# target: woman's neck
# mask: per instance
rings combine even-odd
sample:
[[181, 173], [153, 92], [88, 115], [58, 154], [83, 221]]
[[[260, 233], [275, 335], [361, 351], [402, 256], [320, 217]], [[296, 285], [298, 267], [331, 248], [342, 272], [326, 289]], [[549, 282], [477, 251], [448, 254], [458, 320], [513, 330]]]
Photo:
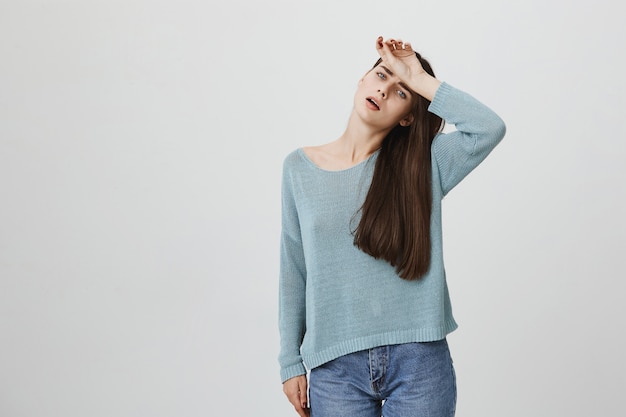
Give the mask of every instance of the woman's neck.
[[370, 127], [359, 121], [352, 115], [349, 120], [347, 128], [344, 132], [334, 143], [336, 152], [340, 153], [345, 158], [349, 158], [351, 163], [357, 163], [365, 159], [381, 147], [383, 141], [390, 129], [382, 131], [377, 131]]

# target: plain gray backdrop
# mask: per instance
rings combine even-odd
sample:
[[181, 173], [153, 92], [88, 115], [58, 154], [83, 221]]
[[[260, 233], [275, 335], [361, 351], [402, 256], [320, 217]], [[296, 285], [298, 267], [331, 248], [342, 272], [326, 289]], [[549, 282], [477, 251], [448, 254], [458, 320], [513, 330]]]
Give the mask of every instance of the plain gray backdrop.
[[278, 365], [277, 286], [280, 221], [280, 171], [283, 158], [296, 147], [325, 143], [338, 138], [346, 124], [358, 80], [377, 58], [374, 46], [377, 35], [409, 40], [433, 65], [439, 78], [478, 97], [505, 120], [509, 131], [500, 146], [444, 200], [444, 240], [447, 271], [454, 311], [461, 328], [448, 336], [458, 376], [458, 416], [617, 416], [625, 385], [624, 266], [626, 196], [624, 191], [626, 66], [621, 56], [626, 36], [622, 14], [612, 1], [488, 0], [412, 1], [326, 1], [0, 0], [0, 413], [3, 417], [296, 416], [281, 390]]

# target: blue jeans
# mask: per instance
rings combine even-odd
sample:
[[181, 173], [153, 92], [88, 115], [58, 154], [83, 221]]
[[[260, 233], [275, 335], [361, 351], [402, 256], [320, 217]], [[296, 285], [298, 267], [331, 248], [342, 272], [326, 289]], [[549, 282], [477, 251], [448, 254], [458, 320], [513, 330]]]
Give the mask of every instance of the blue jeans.
[[456, 402], [456, 378], [447, 342], [444, 338], [440, 341], [382, 346], [346, 355], [315, 368], [310, 371], [309, 398], [312, 417], [395, 417], [454, 417]]

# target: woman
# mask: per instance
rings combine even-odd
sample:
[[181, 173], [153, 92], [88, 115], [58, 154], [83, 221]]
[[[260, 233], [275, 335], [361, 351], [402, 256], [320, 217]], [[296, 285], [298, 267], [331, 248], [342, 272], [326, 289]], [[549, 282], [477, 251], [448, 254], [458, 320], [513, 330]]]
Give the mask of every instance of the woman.
[[[457, 327], [451, 311], [442, 256], [441, 202], [444, 196], [487, 156], [505, 135], [505, 125], [497, 115], [472, 97], [436, 79], [430, 65], [407, 42], [379, 37], [375, 45], [381, 59], [360, 80], [346, 130], [338, 139], [325, 145], [297, 149], [286, 157], [283, 165], [281, 259], [279, 307], [281, 377], [285, 394], [300, 416], [327, 417], [351, 416], [371, 417], [454, 416], [457, 383], [445, 336]], [[444, 120], [457, 126], [454, 132], [442, 134]]]

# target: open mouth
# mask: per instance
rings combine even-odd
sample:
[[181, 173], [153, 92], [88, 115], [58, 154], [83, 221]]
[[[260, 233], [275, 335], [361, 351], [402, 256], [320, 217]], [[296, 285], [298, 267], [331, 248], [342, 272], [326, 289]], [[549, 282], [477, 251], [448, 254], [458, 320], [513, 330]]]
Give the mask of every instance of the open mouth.
[[369, 103], [370, 107], [376, 110], [380, 110], [380, 106], [379, 105], [375, 100], [375, 99], [371, 97], [367, 97], [366, 100]]

